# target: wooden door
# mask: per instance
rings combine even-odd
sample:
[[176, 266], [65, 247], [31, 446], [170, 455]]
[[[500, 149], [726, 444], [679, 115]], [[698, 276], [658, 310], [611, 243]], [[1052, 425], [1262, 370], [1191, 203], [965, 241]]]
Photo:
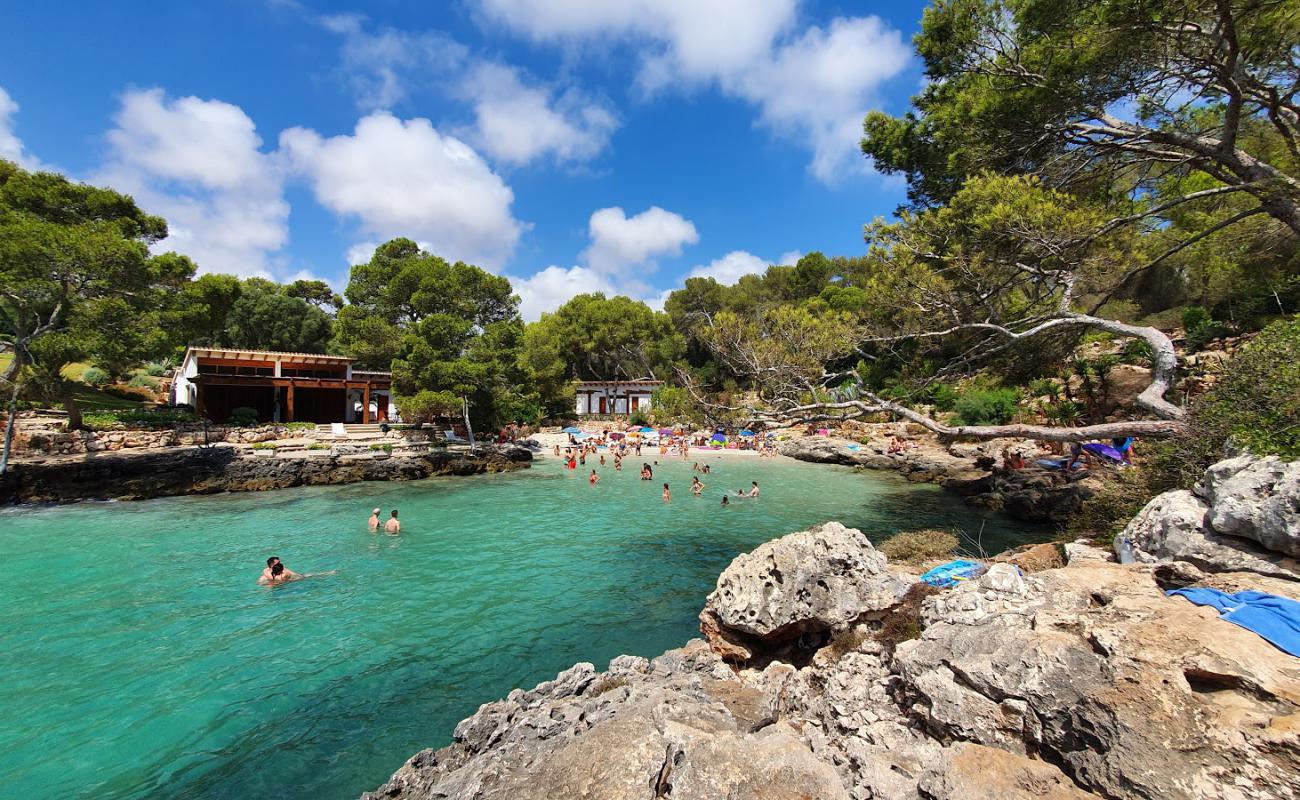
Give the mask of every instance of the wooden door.
[[607, 414], [607, 397], [603, 395], [599, 399], [599, 414], [603, 415]]
[[377, 395], [377, 412], [378, 422], [388, 422], [388, 416], [389, 396], [380, 394], [382, 395]]
[[633, 395], [630, 399], [631, 406], [630, 407], [633, 412], [639, 408], [639, 396]]

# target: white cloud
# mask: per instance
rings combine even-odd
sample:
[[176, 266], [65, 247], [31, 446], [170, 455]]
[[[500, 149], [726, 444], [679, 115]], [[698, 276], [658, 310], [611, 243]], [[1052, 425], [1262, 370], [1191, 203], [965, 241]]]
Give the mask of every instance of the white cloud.
[[276, 254], [287, 242], [289, 207], [283, 197], [282, 179], [272, 157], [261, 151], [262, 142], [251, 119], [239, 107], [221, 101], [187, 97], [169, 100], [161, 89], [127, 91], [121, 98], [121, 106], [114, 118], [115, 127], [108, 132], [109, 157], [90, 180], [133, 195], [144, 210], [167, 218], [170, 234], [158, 249], [178, 251], [192, 257], [204, 272], [227, 272], [244, 276], [273, 274], [282, 267]]
[[407, 97], [413, 83], [429, 84], [450, 73], [461, 68], [468, 54], [468, 49], [444, 34], [435, 31], [409, 32], [384, 27], [373, 33], [366, 29], [364, 18], [354, 13], [321, 17], [318, 21], [325, 28], [344, 37], [340, 53], [340, 74], [351, 89], [359, 106], [366, 111], [390, 108]]
[[589, 221], [590, 246], [582, 254], [589, 268], [604, 273], [616, 273], [635, 266], [653, 266], [653, 261], [660, 256], [680, 254], [684, 245], [697, 243], [700, 239], [693, 223], [679, 215], [656, 206], [632, 217], [627, 217], [623, 209], [618, 207], [603, 208], [593, 213]]
[[600, 292], [610, 295], [623, 293], [608, 276], [585, 267], [575, 266], [567, 269], [557, 266], [550, 266], [527, 278], [510, 277], [511, 284], [521, 299], [520, 309], [523, 320], [532, 321], [539, 319], [542, 313], [554, 310], [578, 294]]
[[779, 258], [775, 263], [782, 266], [794, 266], [802, 258], [803, 254], [798, 250], [792, 250], [781, 254]]
[[19, 104], [0, 86], [0, 159], [11, 160], [27, 170], [39, 170], [48, 168], [25, 148], [21, 140], [14, 131], [13, 120], [19, 110]]
[[768, 262], [746, 251], [737, 250], [730, 252], [706, 265], [695, 266], [688, 274], [686, 278], [703, 277], [710, 277], [725, 285], [735, 284], [745, 274], [762, 274], [768, 268]]
[[476, 121], [473, 137], [496, 161], [513, 164], [523, 164], [549, 154], [562, 161], [583, 161], [592, 158], [604, 149], [618, 123], [612, 112], [572, 89], [555, 96], [548, 87], [526, 85], [518, 68], [483, 61], [472, 68], [461, 85], [461, 92], [473, 105]]
[[455, 137], [442, 134], [426, 119], [400, 120], [385, 112], [375, 112], [358, 121], [354, 134], [322, 138], [316, 131], [296, 127], [282, 132], [279, 143], [293, 169], [311, 181], [317, 200], [337, 214], [357, 218], [367, 236], [383, 241], [400, 235], [426, 242], [432, 251], [446, 258], [472, 262], [489, 269], [498, 269], [514, 248], [525, 226], [511, 215], [513, 192], [473, 149]]
[[798, 0], [723, 0], [714, 3], [695, 0], [632, 0], [615, 4], [603, 0], [481, 0], [488, 18], [540, 41], [606, 42], [623, 37], [642, 47], [638, 84], [645, 90], [711, 85], [758, 106], [760, 123], [783, 136], [802, 141], [813, 154], [809, 169], [821, 182], [832, 183], [847, 172], [865, 172], [869, 166], [858, 150], [861, 122], [881, 84], [901, 72], [913, 56], [899, 33], [874, 16], [835, 19], [825, 28], [812, 26], [794, 35]]
[[384, 27], [369, 31], [364, 18], [353, 13], [318, 18], [320, 25], [342, 37], [339, 73], [364, 111], [391, 110], [417, 90], [438, 90], [470, 106], [475, 123], [466, 127], [463, 136], [500, 164], [521, 165], [546, 156], [568, 162], [589, 160], [604, 150], [619, 122], [611, 110], [575, 89], [543, 84], [515, 67], [471, 56], [467, 48], [440, 31], [405, 31]]

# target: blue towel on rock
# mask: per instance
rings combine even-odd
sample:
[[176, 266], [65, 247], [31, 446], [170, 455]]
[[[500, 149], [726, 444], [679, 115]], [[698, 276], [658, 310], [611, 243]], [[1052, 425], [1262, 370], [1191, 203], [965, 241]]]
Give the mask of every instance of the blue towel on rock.
[[959, 580], [966, 580], [976, 576], [984, 571], [984, 565], [978, 562], [960, 560], [951, 561], [931, 569], [920, 576], [922, 581], [939, 588], [948, 588], [954, 586]]
[[1214, 607], [1220, 612], [1220, 618], [1252, 631], [1290, 655], [1300, 657], [1300, 602], [1287, 598], [1252, 590], [1229, 594], [1212, 588], [1192, 587], [1168, 591], [1167, 596], [1179, 595], [1196, 604]]

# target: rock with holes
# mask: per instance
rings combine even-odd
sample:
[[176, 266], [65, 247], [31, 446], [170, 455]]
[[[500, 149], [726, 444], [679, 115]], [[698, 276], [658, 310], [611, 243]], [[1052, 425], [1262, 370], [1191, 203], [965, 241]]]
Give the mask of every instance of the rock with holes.
[[811, 648], [820, 645], [830, 631], [840, 629], [870, 614], [893, 607], [916, 578], [890, 569], [885, 555], [877, 551], [861, 531], [830, 522], [814, 528], [780, 537], [736, 558], [719, 577], [715, 591], [708, 596], [701, 617], [702, 630], [720, 655], [736, 661], [747, 661], [757, 650], [769, 650], [800, 639]]
[[590, 664], [580, 664], [530, 691], [515, 690], [504, 700], [488, 704], [457, 727], [453, 745], [419, 753], [367, 798], [405, 798], [409, 800], [650, 800], [660, 798], [785, 800], [789, 798], [848, 799], [833, 767], [817, 758], [792, 725], [777, 721], [764, 709], [764, 693], [743, 683], [699, 640], [651, 661], [620, 656], [606, 673], [597, 673]]
[[[926, 626], [920, 639], [899, 644], [893, 667], [899, 699], [916, 723], [942, 741], [962, 740], [1052, 762], [1082, 787], [1107, 797], [1288, 798], [1300, 795], [1300, 663], [1253, 633], [1218, 619], [1216, 612], [1164, 594], [1146, 567], [1087, 560], [1027, 578], [1019, 607], [986, 618], [965, 613], [987, 599], [979, 581], [960, 585], [944, 596], [927, 601]], [[1212, 576], [1226, 592], [1248, 587], [1295, 598], [1297, 584], [1249, 573]]]

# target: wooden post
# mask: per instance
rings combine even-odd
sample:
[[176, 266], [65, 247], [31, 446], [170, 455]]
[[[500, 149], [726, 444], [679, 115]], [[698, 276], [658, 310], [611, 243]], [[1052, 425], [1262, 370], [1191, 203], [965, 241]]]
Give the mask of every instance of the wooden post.
[[369, 407], [371, 383], [367, 381], [363, 390], [363, 411], [362, 420], [363, 424], [370, 424], [370, 416]]
[[287, 389], [287, 418], [286, 422], [295, 422], [295, 381], [290, 379]]
[[197, 416], [201, 418], [205, 416], [204, 391], [204, 383], [200, 381], [196, 385], [195, 410]]

